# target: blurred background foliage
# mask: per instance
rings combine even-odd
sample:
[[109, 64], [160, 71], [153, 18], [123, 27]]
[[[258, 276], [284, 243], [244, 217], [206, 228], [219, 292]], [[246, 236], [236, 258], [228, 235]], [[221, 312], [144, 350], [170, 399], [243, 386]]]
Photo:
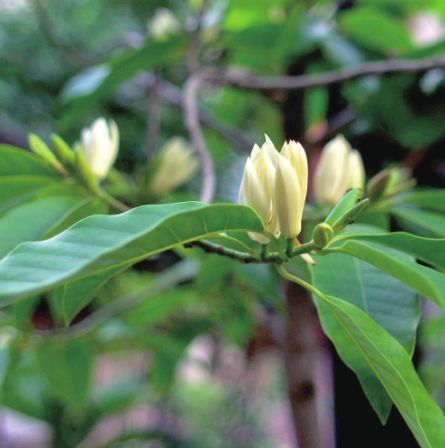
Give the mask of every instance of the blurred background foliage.
[[[47, 423], [53, 430], [53, 446], [130, 446], [138, 440], [158, 441], [156, 446], [223, 447], [290, 447], [293, 441], [286, 404], [284, 381], [270, 329], [265, 323], [279, 319], [281, 302], [277, 279], [265, 266], [247, 266], [189, 249], [187, 261], [178, 253], [168, 253], [140, 264], [105, 286], [91, 304], [72, 311], [74, 323], [67, 332], [56, 333], [65, 322], [54, 297], [36, 297], [34, 301], [20, 303], [3, 312], [0, 345], [0, 402], [7, 408]], [[120, 129], [121, 145], [117, 167], [129, 175], [145, 169], [165, 142], [175, 136], [187, 137], [182, 118], [181, 89], [188, 75], [187, 54], [202, 6], [200, 62], [201, 67], [249, 69], [258, 75], [315, 74], [390, 58], [418, 59], [442, 55], [445, 50], [445, 3], [441, 0], [361, 0], [349, 1], [231, 0], [147, 1], [135, 0], [0, 0], [0, 142], [26, 147], [28, 131], [46, 138], [54, 131], [73, 144], [82, 128], [101, 115], [115, 119]], [[275, 141], [296, 137], [315, 155], [329, 137], [342, 132], [363, 155], [369, 176], [397, 161], [412, 170], [420, 186], [445, 186], [445, 69], [437, 68], [424, 73], [365, 77], [340, 84], [292, 92], [273, 91], [257, 92], [228, 87], [204, 86], [200, 96], [207, 145], [215, 161], [218, 177], [217, 199], [235, 202], [243, 163], [253, 143], [267, 134]], [[436, 398], [445, 406], [445, 356], [443, 349], [444, 316], [430, 309], [421, 336], [422, 372]], [[156, 199], [165, 202], [195, 198], [199, 189], [199, 175], [186, 186]], [[66, 211], [52, 203], [54, 222]], [[445, 236], [445, 218], [435, 226]], [[114, 442], [104, 438], [111, 424]], [[10, 247], [12, 241], [3, 241], [5, 253]], [[40, 224], [46, 232], [50, 226], [46, 221]]]

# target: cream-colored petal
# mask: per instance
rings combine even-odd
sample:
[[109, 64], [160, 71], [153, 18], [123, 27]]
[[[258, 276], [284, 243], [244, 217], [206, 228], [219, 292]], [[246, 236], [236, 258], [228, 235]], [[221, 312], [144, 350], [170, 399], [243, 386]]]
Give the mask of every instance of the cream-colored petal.
[[348, 183], [347, 188], [359, 188], [364, 189], [365, 181], [365, 170], [362, 158], [360, 154], [357, 150], [353, 150], [350, 154], [348, 160]]
[[286, 238], [292, 238], [297, 236], [301, 230], [301, 224], [302, 212], [304, 205], [301, 201], [301, 193], [300, 184], [297, 175], [289, 161], [281, 155], [278, 159], [275, 182], [275, 199], [274, 204], [281, 232]]

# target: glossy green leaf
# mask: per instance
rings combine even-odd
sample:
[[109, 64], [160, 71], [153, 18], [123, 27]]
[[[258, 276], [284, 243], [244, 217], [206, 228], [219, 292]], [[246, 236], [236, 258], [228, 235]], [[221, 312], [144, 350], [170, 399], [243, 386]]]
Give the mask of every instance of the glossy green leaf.
[[210, 205], [194, 202], [163, 205], [148, 205], [139, 207], [120, 215], [109, 216], [97, 215], [86, 218], [60, 234], [46, 241], [22, 244], [0, 261], [0, 296], [3, 300], [3, 304], [54, 288], [66, 281], [85, 278], [105, 270], [122, 267], [139, 261], [151, 255], [190, 241], [223, 231], [263, 231], [263, 225], [256, 213], [249, 207], [230, 204], [220, 204]]
[[401, 345], [390, 334], [374, 321], [364, 312], [354, 305], [333, 296], [320, 294], [319, 297], [331, 314], [350, 336], [350, 340], [355, 344], [355, 349], [361, 352], [362, 357], [367, 360], [369, 365], [383, 385], [409, 427], [421, 447], [432, 448], [445, 446], [445, 417], [442, 411], [428, 393], [419, 378], [413, 366], [409, 355]]
[[90, 385], [93, 363], [93, 354], [89, 344], [85, 341], [73, 339], [75, 340], [66, 340], [44, 341], [40, 344], [37, 350], [37, 355], [40, 368], [49, 382], [51, 387], [52, 393], [76, 411], [81, 411], [85, 406], [87, 402], [90, 390]]
[[361, 241], [349, 240], [333, 248], [327, 249], [329, 251], [346, 253], [366, 262], [385, 272], [434, 302], [441, 307], [445, 307], [445, 275], [434, 270], [418, 264], [413, 261], [406, 260], [402, 253], [392, 252], [387, 252], [375, 244]]
[[[415, 344], [417, 327], [420, 317], [420, 308], [417, 296], [412, 290], [390, 276], [370, 265], [347, 255], [339, 254], [332, 254], [328, 256], [320, 256], [315, 258], [316, 264], [312, 269], [313, 285], [327, 294], [336, 294], [364, 311], [386, 330], [403, 345], [407, 352], [412, 354]], [[338, 352], [342, 359], [357, 375], [370, 402], [382, 421], [385, 422], [392, 406], [392, 402], [375, 374], [370, 367], [365, 357], [356, 350], [349, 335], [326, 308], [325, 303], [318, 301], [317, 306], [321, 321], [326, 334], [334, 341]]]
[[403, 252], [434, 266], [437, 268], [445, 270], [445, 239], [436, 239], [426, 238], [403, 232], [387, 233], [373, 233], [367, 234], [359, 234], [345, 235], [344, 239], [363, 240]]
[[417, 209], [413, 207], [407, 207], [397, 206], [390, 209], [391, 213], [396, 216], [403, 227], [408, 228], [406, 229], [417, 233], [421, 233], [427, 236], [445, 237], [445, 216], [441, 213], [436, 213], [432, 211], [425, 211]]
[[88, 196], [80, 201], [73, 207], [69, 211], [62, 219], [50, 228], [47, 231], [44, 236], [45, 239], [56, 235], [77, 222], [86, 217], [97, 214], [106, 214], [108, 211], [108, 205], [100, 199], [93, 197], [88, 197]]

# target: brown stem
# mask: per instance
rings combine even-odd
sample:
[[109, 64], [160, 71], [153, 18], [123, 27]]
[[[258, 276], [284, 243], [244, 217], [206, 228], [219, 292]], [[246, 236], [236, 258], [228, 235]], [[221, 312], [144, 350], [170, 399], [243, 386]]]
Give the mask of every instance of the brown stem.
[[199, 113], [197, 99], [199, 88], [203, 79], [198, 71], [188, 79], [184, 87], [183, 100], [184, 121], [189, 133], [192, 142], [200, 161], [202, 173], [202, 184], [200, 200], [204, 202], [211, 202], [215, 194], [216, 182], [213, 162], [211, 157], [207, 150], [199, 118]]
[[[202, 107], [198, 105], [199, 118], [202, 124], [208, 128], [218, 133], [230, 142], [233, 148], [238, 150], [243, 153], [251, 149], [254, 143], [254, 139], [243, 131], [235, 127], [226, 124], [218, 120], [210, 113]], [[183, 108], [183, 97], [181, 89], [172, 83], [164, 79], [157, 78], [153, 73], [146, 73], [138, 78], [145, 87], [151, 91], [157, 79], [158, 85], [158, 94], [161, 99], [179, 108]]]
[[288, 282], [285, 291], [287, 309], [288, 313], [283, 351], [288, 384], [289, 396], [293, 419], [298, 442], [298, 448], [321, 448], [321, 435], [316, 403], [316, 378], [315, 373], [317, 350], [317, 346], [315, 334], [316, 323], [313, 311], [313, 305], [306, 291], [301, 286]]
[[442, 55], [429, 58], [413, 60], [401, 59], [390, 59], [365, 63], [357, 66], [330, 71], [321, 74], [313, 75], [279, 76], [258, 76], [245, 70], [235, 69], [230, 69], [223, 72], [208, 73], [208, 79], [223, 84], [230, 84], [242, 88], [260, 90], [267, 90], [271, 89], [284, 90], [295, 90], [328, 85], [339, 83], [356, 79], [364, 76], [400, 73], [421, 73], [434, 68], [441, 68], [445, 67], [445, 56]]

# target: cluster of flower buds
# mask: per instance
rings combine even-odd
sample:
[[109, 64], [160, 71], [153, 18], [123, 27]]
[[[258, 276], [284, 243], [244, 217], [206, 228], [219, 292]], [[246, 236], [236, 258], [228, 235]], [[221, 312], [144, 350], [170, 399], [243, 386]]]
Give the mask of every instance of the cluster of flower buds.
[[[276, 237], [282, 235], [287, 238], [294, 238], [300, 233], [302, 217], [307, 192], [308, 174], [308, 167], [306, 153], [301, 144], [291, 141], [285, 143], [279, 153], [270, 139], [266, 135], [266, 140], [262, 147], [255, 145], [246, 163], [240, 189], [240, 199], [246, 204], [254, 208], [262, 219], [268, 232]], [[266, 236], [250, 232], [249, 236], [254, 240], [266, 245], [270, 240]]]
[[198, 168], [199, 162], [195, 156], [193, 150], [185, 140], [179, 137], [175, 137], [170, 139], [163, 145], [155, 162], [155, 168], [153, 176], [150, 181], [149, 186], [150, 192], [155, 195], [161, 195], [169, 192], [175, 188], [183, 184], [193, 176]]
[[348, 189], [355, 188], [364, 188], [365, 180], [365, 172], [363, 162], [359, 152], [351, 148], [351, 146], [341, 134], [326, 144], [322, 152], [314, 177], [314, 196], [316, 201], [321, 204], [334, 205], [340, 200]]

